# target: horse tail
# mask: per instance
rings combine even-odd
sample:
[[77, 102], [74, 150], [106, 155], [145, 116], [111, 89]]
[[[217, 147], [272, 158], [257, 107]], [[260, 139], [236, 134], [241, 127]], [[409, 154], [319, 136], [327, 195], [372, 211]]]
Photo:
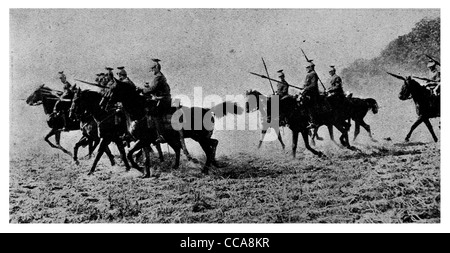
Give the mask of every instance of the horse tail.
[[226, 101], [217, 105], [216, 105], [209, 110], [213, 113], [214, 113], [214, 116], [218, 118], [221, 118], [227, 115], [228, 114], [232, 114], [239, 115], [243, 113], [244, 109], [235, 102]]
[[368, 100], [370, 107], [371, 108], [373, 113], [375, 114], [379, 113], [378, 112], [379, 107], [378, 104], [375, 99], [371, 99], [372, 98], [368, 99]]

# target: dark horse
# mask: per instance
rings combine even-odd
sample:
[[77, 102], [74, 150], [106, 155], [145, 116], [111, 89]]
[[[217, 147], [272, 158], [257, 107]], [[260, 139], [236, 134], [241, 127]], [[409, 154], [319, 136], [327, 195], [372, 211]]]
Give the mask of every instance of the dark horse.
[[[189, 160], [190, 156], [187, 150], [184, 142], [184, 138], [190, 138], [199, 143], [206, 155], [206, 162], [201, 172], [207, 174], [211, 165], [218, 166], [215, 156], [218, 143], [217, 139], [212, 138], [214, 127], [214, 117], [222, 117], [229, 113], [236, 114], [240, 114], [243, 110], [234, 103], [225, 102], [211, 108], [189, 107], [182, 106], [176, 107], [172, 107], [166, 118], [163, 135], [168, 145], [172, 147], [176, 155], [174, 168], [179, 167], [180, 153], [181, 147]], [[142, 125], [141, 134], [135, 133], [135, 135], [145, 136], [153, 133], [148, 125], [153, 129], [151, 117], [146, 113], [155, 109], [157, 101], [149, 101], [146, 97], [142, 96], [135, 86], [115, 80], [115, 84], [111, 88], [100, 105], [107, 108], [116, 103], [121, 102], [129, 117], [130, 124]], [[182, 128], [175, 127], [171, 119], [174, 114], [179, 116], [177, 123], [182, 123]], [[151, 177], [149, 162], [150, 161], [146, 161], [146, 172], [144, 177]], [[148, 159], [148, 151], [144, 149]], [[186, 128], [184, 123], [191, 127]], [[204, 122], [210, 122], [209, 126]], [[147, 124], [149, 119], [150, 124]]]
[[387, 73], [399, 79], [405, 81], [401, 88], [399, 95], [399, 100], [407, 100], [412, 98], [415, 104], [417, 114], [418, 118], [413, 124], [405, 139], [406, 142], [408, 142], [410, 138], [412, 133], [418, 125], [419, 126], [422, 122], [426, 125], [436, 143], [438, 139], [433, 130], [433, 128], [429, 120], [431, 118], [440, 117], [440, 95], [436, 96], [432, 94], [432, 93], [427, 87], [423, 86], [409, 76], [407, 77], [398, 76], [390, 73]]
[[[290, 96], [283, 99], [284, 104], [287, 108], [291, 108], [291, 110], [286, 118], [288, 125], [292, 132], [292, 155], [295, 159], [298, 140], [298, 134], [301, 133], [304, 141], [305, 147], [314, 154], [320, 157], [324, 155], [323, 153], [312, 148], [309, 144], [308, 135], [309, 137], [308, 122], [308, 116], [305, 110], [299, 106], [295, 98]], [[278, 125], [277, 119], [273, 119], [270, 117], [272, 104], [270, 99], [258, 91], [254, 90], [250, 90], [245, 92], [246, 98], [246, 112], [248, 113], [259, 110], [261, 114], [262, 121], [273, 123], [270, 127], [277, 131]], [[263, 129], [263, 131], [267, 129]]]
[[[298, 134], [301, 133], [305, 143], [305, 147], [314, 154], [319, 156], [323, 156], [323, 153], [315, 150], [310, 146], [308, 138], [309, 134], [308, 124], [309, 122], [309, 117], [306, 109], [304, 105], [299, 104], [296, 97], [292, 96], [284, 97], [280, 103], [280, 110], [283, 110], [285, 115], [286, 123], [292, 132], [292, 155], [295, 157], [298, 139]], [[322, 124], [335, 126], [342, 134], [340, 138], [342, 145], [350, 149], [354, 149], [348, 142], [348, 129], [346, 121], [345, 123], [346, 118], [342, 117], [339, 113], [331, 110], [326, 111], [324, 110], [319, 113], [320, 117], [320, 121]], [[250, 90], [246, 92], [246, 111], [249, 112], [259, 110], [261, 114], [262, 118], [267, 117], [272, 103], [268, 102], [266, 107], [261, 105], [271, 100], [258, 91], [254, 90]], [[277, 124], [271, 126], [277, 128]], [[251, 100], [256, 97], [255, 101]]]
[[[364, 118], [371, 109], [373, 114], [377, 114], [379, 108], [378, 104], [376, 100], [372, 98], [359, 98], [353, 97], [351, 98], [346, 98], [348, 102], [347, 110], [349, 118], [353, 120], [355, 124], [354, 136], [353, 141], [355, 141], [360, 132], [360, 126], [362, 126], [367, 132], [372, 141], [377, 142], [372, 136], [371, 130], [369, 125], [364, 121]], [[332, 125], [327, 125], [331, 140], [334, 141]], [[317, 134], [318, 128], [316, 128], [313, 133], [312, 142], [314, 143], [315, 138], [319, 140], [321, 139]]]
[[[51, 129], [49, 133], [43, 139], [53, 148], [61, 149], [63, 152], [72, 156], [72, 154], [60, 145], [61, 129], [64, 123], [62, 117], [63, 116], [55, 116], [53, 110], [56, 103], [59, 99], [63, 92], [57, 91], [47, 87], [43, 84], [36, 89], [26, 100], [26, 104], [33, 106], [43, 105], [44, 113], [49, 116], [47, 120], [47, 124]], [[73, 158], [77, 163], [77, 153], [79, 147], [89, 145], [89, 157], [91, 156], [96, 146], [96, 138], [95, 140], [96, 133], [92, 132], [96, 130], [95, 122], [90, 118], [83, 118], [79, 120], [69, 121], [67, 127], [69, 131], [82, 130], [83, 135], [79, 141], [75, 145]], [[55, 137], [56, 145], [52, 143], [49, 138], [54, 135]], [[64, 100], [60, 102], [69, 105], [70, 101]]]
[[108, 147], [108, 146], [112, 141], [116, 144], [127, 171], [131, 169], [126, 157], [123, 140], [121, 137], [127, 129], [121, 124], [117, 124], [115, 116], [119, 113], [115, 109], [110, 111], [106, 111], [100, 108], [99, 104], [103, 96], [99, 92], [87, 90], [78, 89], [75, 93], [70, 109], [70, 116], [87, 114], [91, 115], [97, 124], [98, 128], [99, 136], [101, 140], [99, 146], [98, 151], [88, 175], [94, 173], [97, 164], [103, 153], [107, 154], [111, 162], [111, 166], [115, 164], [112, 154]]

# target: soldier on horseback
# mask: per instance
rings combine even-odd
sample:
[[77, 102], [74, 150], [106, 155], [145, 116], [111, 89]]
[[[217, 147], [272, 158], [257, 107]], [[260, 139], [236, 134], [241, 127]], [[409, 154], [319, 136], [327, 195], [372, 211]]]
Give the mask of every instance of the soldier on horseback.
[[317, 102], [318, 102], [320, 93], [319, 92], [318, 82], [319, 78], [315, 70], [315, 65], [310, 60], [306, 67], [307, 73], [304, 84], [304, 88], [303, 92], [301, 96], [301, 102], [306, 108], [310, 118], [310, 124], [308, 127], [309, 129], [318, 127], [318, 124], [316, 118], [317, 111], [318, 107]]
[[156, 143], [161, 143], [166, 141], [163, 136], [164, 130], [164, 123], [163, 118], [168, 112], [171, 107], [171, 97], [170, 88], [165, 77], [161, 71], [161, 66], [159, 63], [160, 59], [153, 59], [150, 67], [150, 71], [153, 75], [153, 79], [148, 87], [144, 88], [142, 91], [143, 94], [151, 97], [150, 100], [157, 101], [155, 110], [150, 110], [149, 113], [154, 119], [155, 125], [158, 135]]
[[426, 84], [426, 86], [431, 88], [433, 95], [437, 96], [440, 95], [440, 80], [441, 82], [440, 72], [437, 68], [436, 63], [435, 61], [430, 60], [428, 64], [427, 65], [429, 72], [429, 79]]
[[280, 108], [279, 112], [280, 126], [285, 126], [286, 118], [285, 120], [286, 115], [284, 114], [285, 108], [282, 108], [283, 99], [284, 99], [289, 96], [288, 89], [289, 89], [289, 85], [285, 79], [285, 75], [282, 70], [277, 71], [277, 72], [281, 82], [277, 83], [277, 90], [274, 95], [278, 95], [280, 100]]
[[344, 93], [342, 85], [342, 79], [336, 73], [336, 71], [335, 66], [330, 66], [329, 74], [331, 75], [329, 82], [330, 86], [328, 89], [328, 94], [331, 96], [336, 96], [340, 97], [344, 96]]
[[69, 108], [67, 104], [63, 103], [62, 99], [71, 99], [73, 96], [72, 86], [67, 80], [66, 76], [63, 71], [61, 71], [57, 73], [61, 74], [60, 75], [60, 79], [63, 84], [63, 93], [58, 101], [56, 102], [53, 110], [54, 116], [62, 116], [63, 122], [63, 126], [62, 130], [64, 131], [68, 131], [68, 121], [69, 121], [67, 112]]
[[122, 67], [118, 67], [119, 71], [117, 74], [119, 76], [119, 80], [122, 82], [130, 84], [134, 86], [136, 85], [130, 80], [130, 79], [127, 75], [127, 73], [124, 68], [123, 65]]

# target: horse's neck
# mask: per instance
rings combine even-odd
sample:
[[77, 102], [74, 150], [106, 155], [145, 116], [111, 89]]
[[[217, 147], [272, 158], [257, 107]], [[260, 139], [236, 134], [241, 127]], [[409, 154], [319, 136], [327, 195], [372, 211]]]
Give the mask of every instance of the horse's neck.
[[420, 86], [422, 85], [418, 84], [419, 83], [415, 84], [414, 85], [411, 89], [411, 95], [414, 102], [419, 103], [426, 102], [431, 95], [431, 91], [424, 86]]
[[42, 103], [44, 110], [45, 114], [49, 115], [50, 114], [52, 113], [57, 100], [51, 99], [49, 99], [45, 97], [42, 99]]
[[138, 120], [146, 116], [147, 113], [145, 109], [145, 103], [144, 98], [138, 95], [134, 96], [135, 97], [129, 96], [133, 99], [128, 99], [121, 102], [124, 108], [131, 119], [132, 120]]

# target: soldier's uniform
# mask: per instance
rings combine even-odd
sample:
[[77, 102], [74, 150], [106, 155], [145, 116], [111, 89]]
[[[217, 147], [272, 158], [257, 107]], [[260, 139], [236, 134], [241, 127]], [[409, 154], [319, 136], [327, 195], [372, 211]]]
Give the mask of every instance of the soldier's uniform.
[[433, 81], [427, 81], [427, 86], [431, 88], [434, 95], [439, 95], [440, 93], [440, 81], [441, 83], [440, 71], [437, 69], [436, 64], [434, 61], [430, 61], [427, 65], [427, 66], [429, 70], [429, 78], [427, 78]]
[[[69, 121], [68, 116], [68, 112], [70, 105], [71, 104], [65, 103], [61, 100], [58, 100], [55, 104], [53, 112], [57, 115], [61, 115], [63, 119], [63, 123], [64, 125], [62, 129], [64, 131], [68, 131], [67, 126]], [[61, 74], [60, 75], [60, 79], [63, 84], [63, 93], [60, 98], [63, 99], [72, 99], [73, 97], [72, 85], [67, 81], [65, 74], [61, 71], [57, 73]]]
[[336, 74], [336, 70], [334, 66], [330, 66], [330, 70], [329, 72], [331, 77], [329, 81], [330, 86], [328, 89], [328, 93], [333, 96], [344, 96], [344, 93], [342, 85], [342, 79]]
[[278, 75], [280, 79], [280, 81], [283, 83], [277, 83], [277, 89], [276, 94], [279, 95], [280, 100], [281, 99], [290, 94], [288, 92], [289, 87], [288, 84], [285, 79], [285, 74], [284, 76], [283, 70], [278, 70], [280, 71], [276, 71], [280, 74]]
[[159, 136], [156, 142], [160, 143], [165, 141], [162, 135], [164, 131], [163, 124], [163, 117], [168, 113], [171, 106], [171, 91], [169, 86], [165, 77], [161, 71], [161, 67], [159, 63], [160, 59], [152, 59], [152, 63], [150, 67], [150, 72], [154, 73], [153, 79], [150, 83], [149, 86], [143, 89], [142, 92], [145, 95], [152, 95], [158, 101], [156, 107], [154, 111], [150, 111], [150, 115], [155, 119], [155, 124]]
[[318, 126], [316, 118], [317, 104], [320, 95], [319, 91], [318, 82], [319, 78], [317, 74], [314, 69], [315, 65], [311, 61], [306, 67], [308, 72], [307, 73], [304, 84], [304, 89], [302, 95], [302, 101], [306, 108], [310, 117], [310, 124], [307, 128], [314, 128]]
[[284, 112], [285, 112], [287, 108], [284, 108], [283, 99], [289, 96], [288, 90], [289, 86], [286, 80], [285, 81], [285, 76], [283, 72], [283, 70], [278, 70], [280, 71], [277, 71], [279, 79], [280, 78], [281, 83], [277, 83], [277, 90], [275, 94], [279, 96], [279, 101], [280, 99], [279, 106], [279, 125], [281, 126], [285, 126], [286, 124], [286, 116]]

